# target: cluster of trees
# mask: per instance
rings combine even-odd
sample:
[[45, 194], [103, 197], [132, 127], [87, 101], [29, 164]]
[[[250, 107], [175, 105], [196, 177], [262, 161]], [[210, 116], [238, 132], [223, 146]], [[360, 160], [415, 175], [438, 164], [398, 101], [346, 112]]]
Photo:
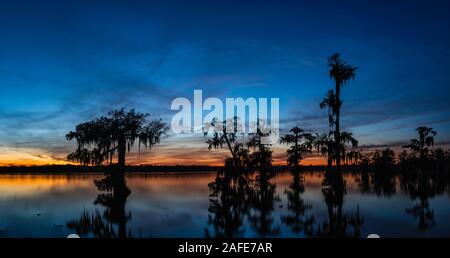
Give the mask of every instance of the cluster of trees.
[[[351, 132], [341, 130], [340, 116], [343, 102], [341, 98], [342, 87], [355, 78], [357, 68], [343, 60], [339, 54], [335, 54], [328, 58], [328, 65], [330, 69], [330, 76], [335, 83], [334, 88], [329, 90], [320, 105], [321, 109], [328, 109], [329, 132], [320, 134], [307, 132], [297, 126], [293, 128], [285, 135], [281, 137], [280, 143], [288, 146], [286, 153], [288, 166], [298, 169], [303, 159], [310, 153], [316, 152], [326, 157], [328, 169], [334, 168], [341, 172], [341, 164], [361, 166], [366, 169], [385, 170], [391, 170], [399, 166], [406, 170], [419, 166], [426, 167], [434, 167], [443, 170], [447, 170], [450, 163], [450, 152], [439, 148], [431, 149], [434, 143], [434, 138], [437, 133], [431, 128], [423, 126], [417, 128], [418, 138], [410, 140], [410, 144], [404, 146], [405, 150], [398, 155], [392, 150], [388, 148], [371, 152], [363, 151], [358, 147], [358, 141]], [[265, 170], [271, 166], [272, 158], [272, 153], [269, 145], [264, 145], [257, 143], [261, 136], [260, 132], [252, 136], [247, 144], [238, 142], [236, 130], [230, 132], [226, 129], [216, 130], [212, 133], [212, 138], [207, 141], [209, 149], [226, 147], [232, 156], [225, 160], [226, 168], [240, 171]], [[213, 122], [210, 127], [215, 127], [217, 123]], [[230, 122], [237, 124], [236, 119]]]
[[[270, 133], [264, 133], [258, 128], [256, 132], [249, 134], [245, 141], [237, 141], [240, 136], [244, 139], [243, 135], [240, 135], [238, 128], [237, 129], [239, 122], [237, 117], [235, 117], [229, 121], [218, 121], [214, 119], [206, 128], [205, 136], [212, 135], [206, 142], [209, 149], [227, 148], [231, 156], [225, 159], [225, 163], [226, 173], [247, 173], [255, 171], [259, 171], [261, 176], [269, 176], [273, 173], [272, 166], [272, 151], [269, 144], [263, 143], [265, 142], [261, 139]], [[234, 125], [231, 131], [226, 127], [227, 123]]]
[[[341, 167], [341, 162], [355, 159], [356, 151], [346, 152], [347, 146], [350, 145], [352, 149], [357, 148], [358, 142], [353, 136], [351, 132], [341, 131], [340, 123], [341, 105], [342, 107], [341, 93], [342, 87], [355, 77], [357, 68], [342, 60], [340, 54], [334, 54], [328, 60], [328, 64], [330, 68], [330, 77], [335, 81], [335, 88], [328, 91], [327, 95], [320, 104], [321, 108], [328, 108], [329, 125], [330, 129], [328, 133], [320, 134], [315, 134], [307, 133], [302, 129], [298, 127], [292, 128], [289, 133], [281, 137], [281, 143], [290, 146], [286, 152], [288, 165], [295, 168], [299, 167], [306, 154], [315, 150], [327, 157], [327, 163], [330, 168], [334, 164], [339, 171]], [[269, 146], [261, 144], [258, 140], [261, 136], [260, 132], [253, 135], [247, 145], [240, 143], [236, 141], [237, 136], [235, 131], [229, 132], [224, 129], [214, 131], [212, 139], [208, 140], [209, 148], [221, 148], [226, 145], [232, 156], [225, 161], [226, 167], [232, 167], [241, 171], [249, 168], [263, 170], [271, 166], [272, 158], [272, 153]], [[215, 121], [210, 125], [215, 128]], [[254, 149], [250, 150], [251, 145]]]
[[[334, 87], [328, 91], [326, 96], [320, 104], [321, 109], [328, 109], [328, 117], [329, 129], [328, 133], [316, 134], [308, 133], [298, 127], [294, 127], [285, 135], [281, 137], [281, 144], [287, 145], [287, 163], [290, 167], [299, 168], [302, 161], [308, 153], [317, 152], [326, 157], [328, 168], [334, 168], [340, 172], [341, 164], [348, 165], [359, 165], [364, 167], [389, 168], [399, 164], [406, 168], [417, 166], [417, 164], [426, 165], [434, 164], [437, 168], [448, 168], [450, 153], [441, 149], [432, 150], [436, 133], [432, 128], [420, 127], [416, 129], [420, 137], [414, 139], [403, 148], [408, 149], [396, 156], [392, 149], [387, 149], [368, 153], [358, 149], [358, 141], [351, 132], [341, 130], [341, 110], [343, 102], [341, 96], [342, 88], [355, 78], [357, 68], [343, 60], [339, 54], [335, 54], [328, 58], [329, 74], [334, 83]], [[124, 171], [125, 163], [125, 156], [136, 142], [150, 148], [159, 143], [162, 136], [167, 132], [168, 128], [166, 124], [160, 120], [147, 121], [147, 115], [132, 110], [128, 111], [121, 109], [77, 126], [75, 131], [68, 133], [65, 137], [69, 140], [77, 140], [77, 150], [67, 156], [69, 160], [76, 161], [84, 165], [98, 165], [106, 162], [112, 164], [113, 157], [117, 152], [117, 165], [120, 171]], [[272, 152], [269, 144], [265, 144], [261, 139], [267, 135], [259, 130], [255, 133], [249, 135], [244, 142], [239, 140], [238, 117], [228, 121], [220, 121], [214, 120], [208, 126], [205, 135], [212, 136], [207, 141], [209, 149], [226, 148], [231, 156], [225, 159], [225, 166], [227, 171], [242, 172], [259, 171], [262, 175], [272, 170]], [[226, 125], [230, 124], [234, 125], [232, 131]]]
[[[415, 130], [418, 132], [418, 139], [412, 139], [410, 144], [403, 146], [403, 151], [397, 154], [391, 148], [386, 148], [381, 150], [369, 151], [364, 152], [358, 148], [358, 142], [351, 133], [345, 132], [341, 132], [340, 137], [342, 143], [338, 145], [340, 156], [340, 161], [346, 166], [356, 165], [366, 169], [371, 168], [377, 170], [383, 169], [388, 170], [398, 168], [409, 170], [419, 167], [426, 168], [434, 168], [442, 170], [448, 170], [450, 162], [450, 151], [439, 148], [433, 149], [434, 138], [437, 134], [432, 128], [424, 127], [419, 127]], [[319, 135], [317, 134], [305, 133], [303, 129], [295, 127], [290, 130], [290, 133], [282, 137], [281, 142], [291, 146], [286, 152], [287, 156], [287, 164], [294, 167], [299, 166], [301, 161], [307, 154], [315, 151], [327, 157], [328, 165], [337, 164], [337, 160], [338, 156], [332, 150], [336, 144], [333, 139], [330, 139], [330, 135], [325, 134]], [[349, 151], [346, 147], [347, 143], [352, 147]]]
[[[428, 200], [438, 193], [449, 192], [450, 178], [449, 170], [450, 152], [439, 148], [433, 149], [436, 131], [425, 126], [417, 128], [418, 138], [411, 140], [398, 155], [389, 148], [372, 152], [364, 152], [358, 148], [358, 141], [351, 132], [341, 130], [340, 118], [342, 103], [341, 94], [343, 86], [355, 78], [357, 68], [341, 59], [340, 54], [334, 54], [328, 60], [330, 75], [335, 84], [320, 104], [320, 108], [328, 110], [329, 132], [320, 134], [307, 132], [298, 126], [294, 127], [280, 139], [280, 143], [286, 145], [287, 164], [293, 171], [293, 182], [286, 191], [289, 214], [282, 215], [281, 220], [296, 233], [304, 232], [307, 236], [324, 236], [359, 237], [364, 220], [356, 207], [356, 211], [346, 211], [342, 208], [346, 192], [346, 183], [341, 172], [341, 165], [358, 167], [357, 179], [362, 191], [388, 195], [395, 193], [398, 179], [402, 190], [409, 194], [414, 201], [414, 207], [404, 210], [419, 221], [418, 225], [423, 231], [435, 225], [434, 215]], [[270, 144], [265, 144], [262, 138], [270, 135], [259, 130], [245, 137], [238, 132], [238, 118], [234, 118], [230, 121], [220, 121], [214, 120], [207, 126], [205, 135], [209, 149], [227, 149], [230, 155], [225, 160], [225, 169], [217, 174], [216, 181], [209, 183], [210, 191], [209, 224], [213, 226], [213, 231], [205, 231], [207, 236], [225, 237], [242, 236], [244, 220], [248, 220], [258, 236], [270, 236], [277, 235], [280, 229], [274, 222], [273, 212], [280, 199], [276, 194], [276, 185], [269, 181], [274, 174], [272, 163], [272, 152]], [[147, 114], [121, 109], [77, 126], [76, 130], [67, 134], [66, 138], [77, 142], [76, 150], [68, 155], [68, 159], [86, 165], [113, 164], [113, 158], [117, 153], [117, 164], [109, 167], [106, 178], [95, 182], [98, 189], [110, 193], [100, 195], [95, 202], [107, 207], [104, 214], [97, 213], [90, 215], [84, 212], [79, 220], [69, 222], [67, 227], [75, 229], [79, 233], [93, 233], [100, 236], [127, 236], [126, 222], [132, 218], [125, 213], [125, 203], [130, 192], [126, 186], [124, 176], [126, 155], [136, 143], [150, 148], [159, 143], [168, 130], [167, 125], [160, 120], [149, 121]], [[308, 211], [313, 207], [301, 198], [304, 191], [303, 179], [300, 171], [302, 159], [314, 152], [323, 155], [327, 161], [327, 169], [323, 177], [322, 192], [328, 213], [327, 219], [316, 224], [315, 219]], [[117, 231], [110, 227], [104, 220], [117, 224]]]
[[372, 152], [364, 152], [358, 149], [358, 142], [350, 132], [340, 130], [340, 117], [342, 104], [341, 95], [342, 87], [355, 78], [357, 68], [354, 66], [342, 60], [340, 54], [334, 54], [328, 60], [328, 64], [330, 68], [330, 77], [335, 81], [335, 88], [328, 91], [327, 95], [320, 104], [321, 109], [328, 108], [329, 134], [315, 134], [307, 133], [301, 128], [295, 127], [290, 130], [290, 133], [281, 138], [281, 142], [291, 146], [286, 152], [287, 156], [287, 163], [289, 166], [298, 167], [305, 154], [312, 152], [313, 148], [327, 158], [328, 169], [335, 165], [336, 170], [340, 171], [342, 162], [346, 165], [357, 165], [367, 168], [372, 168], [376, 170], [392, 170], [397, 164], [402, 170], [407, 171], [418, 167], [433, 168], [448, 171], [450, 160], [450, 152], [439, 148], [433, 150], [434, 138], [437, 133], [431, 128], [423, 126], [416, 129], [418, 135], [418, 139], [411, 139], [410, 144], [403, 146], [405, 150], [397, 156], [394, 151], [389, 148]]
[[434, 138], [437, 134], [432, 128], [424, 127], [418, 127], [416, 130], [418, 134], [418, 139], [411, 139], [410, 144], [403, 146], [403, 151], [397, 154], [392, 149], [388, 148], [371, 152], [362, 152], [358, 151], [354, 152], [353, 159], [347, 164], [359, 165], [365, 169], [372, 169], [376, 171], [390, 171], [394, 170], [405, 171], [411, 171], [418, 168], [430, 170], [431, 169], [442, 171], [448, 171], [450, 162], [450, 152], [439, 148], [432, 149]]

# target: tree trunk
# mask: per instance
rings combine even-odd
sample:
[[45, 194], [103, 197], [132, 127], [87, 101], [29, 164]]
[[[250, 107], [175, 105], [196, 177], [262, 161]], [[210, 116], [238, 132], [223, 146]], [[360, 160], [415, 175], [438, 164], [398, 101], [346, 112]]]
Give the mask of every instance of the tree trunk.
[[118, 164], [119, 168], [123, 168], [125, 167], [125, 163], [126, 147], [126, 142], [124, 138], [125, 137], [120, 137], [118, 141]]
[[126, 145], [126, 141], [124, 136], [121, 136], [118, 141], [118, 167], [116, 172], [115, 170], [113, 175], [110, 175], [114, 178], [116, 186], [120, 191], [129, 191], [125, 184], [124, 173], [125, 175], [125, 165]]
[[236, 153], [234, 152], [230, 142], [226, 134], [226, 131], [224, 134], [225, 137], [224, 137], [226, 141], [228, 147], [233, 159], [233, 161], [235, 168], [239, 167], [239, 165], [236, 155]]
[[341, 82], [338, 80], [336, 80], [336, 106], [337, 104], [336, 115], [335, 134], [336, 148], [335, 152], [336, 156], [336, 165], [337, 171], [340, 171], [341, 164], [341, 160], [340, 145], [341, 144], [340, 137], [340, 107], [341, 109], [340, 100], [340, 90]]

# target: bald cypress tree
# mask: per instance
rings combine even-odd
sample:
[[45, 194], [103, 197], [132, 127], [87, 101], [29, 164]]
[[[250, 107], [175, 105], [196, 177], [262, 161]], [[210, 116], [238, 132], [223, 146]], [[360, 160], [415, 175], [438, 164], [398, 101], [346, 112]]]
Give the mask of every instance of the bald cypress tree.
[[75, 131], [69, 132], [66, 136], [67, 141], [76, 140], [77, 144], [77, 149], [68, 155], [69, 160], [80, 163], [84, 165], [99, 165], [108, 160], [112, 164], [113, 157], [117, 155], [117, 164], [122, 172], [126, 162], [126, 153], [130, 151], [135, 143], [138, 142], [140, 151], [141, 145], [150, 148], [159, 143], [163, 135], [167, 132], [168, 128], [165, 123], [160, 120], [147, 121], [148, 114], [139, 113], [132, 109], [128, 111], [121, 109], [107, 113], [108, 114], [77, 125]]

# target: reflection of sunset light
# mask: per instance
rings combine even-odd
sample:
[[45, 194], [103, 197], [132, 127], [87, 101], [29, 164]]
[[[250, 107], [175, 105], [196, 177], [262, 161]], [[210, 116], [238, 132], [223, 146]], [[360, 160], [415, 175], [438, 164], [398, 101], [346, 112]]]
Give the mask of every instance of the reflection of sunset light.
[[52, 190], [60, 188], [61, 189], [68, 190], [78, 188], [88, 188], [92, 187], [92, 182], [85, 180], [84, 177], [75, 176], [59, 175], [27, 175], [16, 174], [12, 175], [0, 175], [0, 192], [2, 193], [2, 197], [7, 197], [8, 193], [14, 193], [15, 196], [26, 196], [38, 193]]

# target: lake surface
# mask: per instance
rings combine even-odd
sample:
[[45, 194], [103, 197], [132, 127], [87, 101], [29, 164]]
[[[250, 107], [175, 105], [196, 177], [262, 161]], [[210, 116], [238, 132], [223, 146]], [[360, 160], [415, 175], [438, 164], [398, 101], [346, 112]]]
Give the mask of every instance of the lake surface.
[[370, 180], [365, 185], [363, 176], [347, 174], [343, 176], [345, 188], [325, 186], [323, 173], [304, 173], [300, 179], [287, 172], [281, 173], [264, 183], [250, 183], [245, 186], [214, 184], [217, 173], [197, 173], [185, 174], [177, 173], [155, 174], [135, 173], [126, 177], [126, 182], [131, 194], [124, 198], [117, 198], [98, 190], [93, 181], [103, 178], [102, 174], [56, 175], [0, 175], [0, 237], [65, 237], [72, 233], [78, 233], [85, 237], [115, 237], [119, 236], [136, 237], [282, 237], [349, 236], [364, 237], [375, 232], [382, 237], [450, 237], [450, 202], [448, 185], [435, 189], [422, 189], [420, 185], [404, 184], [396, 177], [378, 184]]

